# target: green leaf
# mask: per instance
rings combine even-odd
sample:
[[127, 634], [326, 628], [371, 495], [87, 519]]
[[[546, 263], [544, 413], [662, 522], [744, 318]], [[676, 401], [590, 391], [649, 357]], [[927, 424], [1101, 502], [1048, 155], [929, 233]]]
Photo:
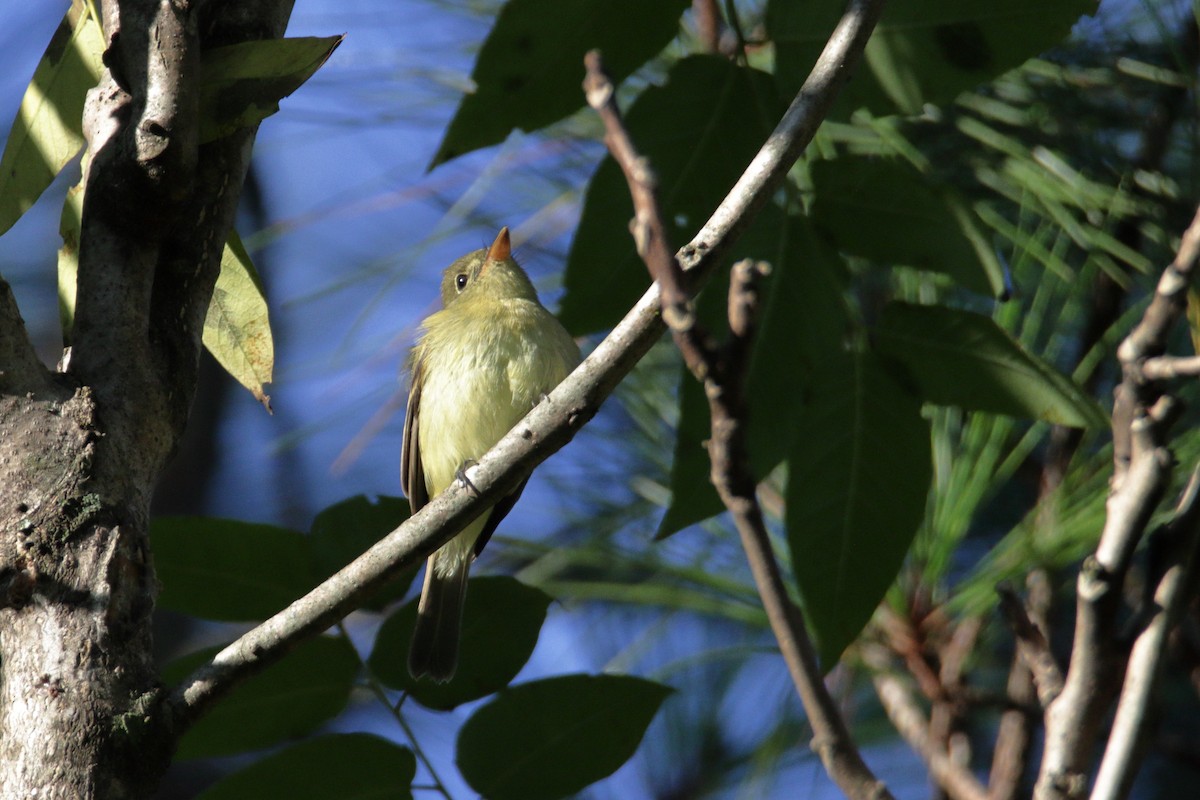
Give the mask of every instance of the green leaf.
[[259, 277], [236, 231], [232, 229], [222, 255], [220, 271], [207, 312], [203, 332], [203, 344], [225, 370], [248, 390], [271, 413], [270, 397], [264, 392], [264, 384], [271, 382], [274, 358], [273, 341], [268, 316], [268, 308]]
[[903, 265], [946, 273], [964, 287], [1001, 297], [1006, 291], [1003, 270], [979, 226], [973, 210], [948, 186], [934, 185], [907, 163], [896, 159], [845, 157], [830, 161], [817, 161], [811, 169], [815, 195], [811, 212], [815, 222], [842, 251], [888, 265]]
[[413, 680], [407, 669], [408, 652], [416, 617], [417, 600], [408, 603], [386, 620], [379, 630], [368, 664], [377, 677], [387, 685], [406, 691], [417, 701], [428, 708], [447, 710], [499, 691], [509, 684], [528, 660], [536, 644], [551, 598], [540, 590], [524, 585], [509, 576], [473, 578], [469, 583], [460, 640], [460, 659], [454, 678], [445, 684]]
[[[762, 286], [763, 307], [759, 330], [755, 338], [747, 382], [749, 407], [748, 447], [756, 480], [762, 480], [786, 457], [791, 429], [807, 378], [816, 363], [840, 351], [847, 322], [845, 302], [842, 293], [845, 287], [844, 268], [838, 255], [813, 230], [806, 217], [783, 218], [775, 206], [765, 207], [756, 229], [774, 233], [773, 247], [758, 247], [751, 237], [744, 237], [737, 247], [744, 255], [767, 259], [773, 270]], [[710, 480], [710, 460], [703, 442], [711, 437], [710, 417], [703, 389], [686, 368], [681, 368], [681, 411], [670, 483], [672, 502], [657, 532], [660, 538], [721, 512], [724, 508]], [[700, 294], [697, 313], [707, 329], [722, 337], [727, 331], [728, 273], [721, 272]]]
[[[674, 64], [665, 86], [647, 88], [629, 108], [625, 123], [640, 153], [648, 158], [658, 180], [659, 197], [669, 241], [676, 247], [691, 239], [732, 186], [771, 131], [782, 110], [769, 75], [714, 56], [692, 56]], [[627, 226], [633, 214], [627, 183], [615, 161], [606, 156], [588, 187], [582, 216], [573, 241], [564, 278], [565, 292], [561, 307], [562, 323], [577, 336], [613, 326], [650, 284], [645, 266], [638, 256]]]
[[273, 754], [222, 780], [197, 796], [197, 800], [245, 800], [249, 798], [303, 798], [307, 800], [410, 800], [416, 765], [412, 752], [377, 736], [356, 733], [324, 736], [312, 739]]
[[786, 520], [792, 560], [807, 620], [817, 642], [823, 669], [831, 670], [847, 645], [855, 639], [894, 580], [923, 517], [931, 476], [930, 425], [920, 416], [921, 403], [894, 380], [871, 353], [846, 355], [824, 362], [813, 376], [810, 401], [799, 414], [790, 448]]
[[203, 52], [199, 98], [201, 143], [212, 141], [259, 122], [279, 110], [279, 101], [299, 88], [330, 56], [343, 40], [344, 36], [255, 40], [219, 47]]
[[[352, 647], [341, 638], [318, 637], [299, 645], [283, 659], [241, 685], [186, 732], [180, 741], [176, 756], [181, 759], [208, 758], [261, 749], [308, 733], [345, 710], [361, 663]], [[163, 672], [164, 683], [176, 684], [219, 652], [223, 647], [214, 647], [190, 654], [168, 665]]]
[[[848, 83], [838, 103], [839, 117], [864, 106], [877, 116], [920, 113], [925, 103], [946, 104], [964, 91], [987, 82], [1064, 40], [1079, 17], [1095, 10], [1095, 0], [1071, 0], [1049, 3], [1039, 0], [1017, 0], [999, 5], [989, 0], [912, 0], [887, 6], [864, 52], [865, 64]], [[801, 4], [790, 0], [770, 0], [767, 15], [768, 32], [775, 45], [776, 75], [785, 96], [796, 94], [845, 8], [841, 0], [818, 0]]]
[[680, 15], [688, 5], [687, 0], [508, 0], [479, 52], [471, 77], [474, 89], [465, 95], [432, 162], [431, 168], [465, 153], [503, 141], [514, 128], [532, 132], [565, 117], [583, 107], [584, 54], [595, 47], [602, 51], [607, 72], [617, 84], [664, 48], [678, 33]]
[[98, 83], [102, 68], [103, 33], [82, 0], [74, 0], [51, 40], [26, 90], [10, 130], [0, 162], [0, 234], [6, 231], [31, 207], [62, 169], [83, 148], [82, 116], [86, 92]]
[[[361, 494], [326, 508], [317, 515], [313, 521], [309, 539], [312, 549], [315, 578], [318, 583], [335, 573], [397, 527], [409, 516], [409, 505], [403, 498], [380, 496], [373, 502]], [[378, 610], [403, 597], [407, 592], [419, 567], [414, 566], [402, 572], [365, 601], [362, 606]]]
[[157, 602], [160, 607], [212, 620], [241, 621], [264, 619], [279, 611], [311, 588], [311, 565], [307, 540], [303, 534], [274, 526], [219, 519], [192, 517], [161, 517], [151, 522], [151, 543], [157, 575], [163, 587]]
[[457, 763], [465, 779], [477, 793], [491, 800], [549, 800], [575, 794], [590, 784], [611, 774], [633, 755], [656, 711], [672, 689], [660, 684], [627, 676], [608, 675], [600, 676], [572, 675], [531, 682], [510, 688], [476, 711], [461, 729], [457, 746]]
[[1109, 421], [1094, 399], [1082, 388], [1025, 349], [987, 316], [941, 306], [926, 306], [892, 302], [884, 310], [874, 336], [879, 352], [903, 364], [926, 400], [939, 404], [1042, 420], [1073, 427], [1104, 427]]
[[[63, 243], [58, 252], [57, 263], [57, 284], [59, 305], [60, 323], [65, 345], [70, 343], [73, 326], [74, 309], [77, 289], [78, 257], [81, 228], [82, 207], [85, 187], [85, 177], [81, 177], [79, 182], [68, 190], [60, 219], [60, 235]], [[90, 156], [85, 153], [84, 159], [85, 163]]]

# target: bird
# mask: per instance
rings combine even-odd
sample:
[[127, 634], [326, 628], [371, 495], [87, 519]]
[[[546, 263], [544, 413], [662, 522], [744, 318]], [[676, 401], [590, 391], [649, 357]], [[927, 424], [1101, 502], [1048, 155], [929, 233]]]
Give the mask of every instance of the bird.
[[[531, 280], [512, 255], [509, 229], [502, 228], [489, 248], [474, 251], [454, 261], [443, 273], [440, 292], [443, 307], [423, 320], [407, 363], [411, 381], [404, 422], [401, 461], [401, 483], [414, 514], [457, 479], [511, 429], [580, 362], [580, 349], [556, 317], [541, 304]], [[470, 565], [521, 495], [528, 478], [428, 557], [407, 666], [414, 680], [426, 676], [439, 683], [451, 680], [457, 668], [460, 630]]]

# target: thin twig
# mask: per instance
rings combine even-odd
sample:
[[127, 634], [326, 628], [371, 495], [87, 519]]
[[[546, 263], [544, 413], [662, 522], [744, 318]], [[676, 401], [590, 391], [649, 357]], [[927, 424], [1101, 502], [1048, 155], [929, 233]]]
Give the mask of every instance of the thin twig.
[[1194, 471], [1166, 535], [1173, 544], [1172, 561], [1163, 574], [1154, 596], [1154, 612], [1149, 623], [1137, 638], [1132, 649], [1116, 713], [1091, 796], [1091, 800], [1122, 800], [1127, 797], [1145, 748], [1150, 718], [1151, 702], [1159, 677], [1169, 632], [1175, 627], [1188, 599], [1187, 587], [1196, 574], [1200, 516], [1200, 466]]
[[987, 790], [972, 774], [969, 769], [953, 760], [947, 753], [936, 746], [931, 738], [927, 724], [919, 707], [905, 683], [891, 672], [886, 651], [879, 645], [866, 645], [862, 650], [864, 660], [872, 670], [872, 681], [885, 712], [895, 728], [925, 763], [937, 785], [955, 800], [988, 800]]
[[1147, 380], [1170, 380], [1182, 377], [1195, 377], [1200, 376], [1200, 356], [1178, 357], [1161, 356], [1148, 359], [1142, 366], [1142, 373]]
[[1063, 685], [1062, 673], [1054, 657], [1044, 633], [1030, 617], [1023, 603], [1010, 585], [1003, 583], [995, 587], [1000, 599], [1000, 609], [1017, 639], [1017, 651], [1030, 670], [1037, 692], [1039, 701], [1045, 708], [1061, 693]]
[[767, 265], [746, 260], [734, 266], [731, 277], [728, 310], [731, 337], [720, 350], [695, 318], [679, 265], [668, 254], [653, 178], [646, 160], [639, 155], [621, 121], [613, 87], [605, 75], [598, 51], [587, 55], [585, 88], [589, 103], [603, 118], [609, 150], [626, 177], [635, 208], [634, 237], [651, 276], [659, 284], [664, 298], [674, 298], [674, 318], [667, 321], [675, 341], [692, 373], [703, 383], [710, 410], [711, 436], [708, 446], [712, 480], [737, 529], [770, 624], [814, 731], [813, 745], [830, 776], [850, 798], [883, 798], [891, 795], [864, 763], [833, 699], [826, 689], [813, 647], [799, 611], [790, 600], [767, 533], [746, 446], [747, 405], [743, 388], [760, 304], [759, 283], [768, 271]]
[[1061, 694], [1047, 707], [1045, 747], [1035, 791], [1035, 800], [1074, 800], [1086, 794], [1090, 766], [1122, 660], [1116, 644], [1116, 619], [1120, 610], [1121, 588], [1136, 548], [1169, 481], [1174, 459], [1169, 447], [1168, 431], [1179, 410], [1160, 382], [1147, 380], [1142, 369], [1145, 362], [1164, 353], [1171, 328], [1183, 316], [1188, 288], [1200, 256], [1200, 208], [1182, 238], [1175, 260], [1163, 271], [1153, 298], [1137, 324], [1116, 351], [1122, 368], [1122, 382], [1117, 388], [1112, 420], [1114, 468], [1104, 527], [1095, 553], [1086, 559], [1077, 580], [1077, 604], [1072, 656]]
[[[297, 643], [324, 630], [357, 606], [358, 601], [409, 565], [416, 564], [516, 485], [539, 463], [566, 444], [595, 412], [606, 397], [661, 336], [665, 326], [660, 316], [659, 287], [655, 283], [583, 363], [467, 473], [476, 492], [457, 482], [353, 562], [275, 616], [252, 629], [171, 690], [165, 702], [177, 736], [240, 683], [283, 657]], [[799, 93], [759, 153], [698, 234], [676, 256], [687, 269], [688, 287], [694, 289], [706, 280], [780, 184], [823, 120], [839, 89], [858, 60], [883, 7], [883, 0], [853, 0]]]

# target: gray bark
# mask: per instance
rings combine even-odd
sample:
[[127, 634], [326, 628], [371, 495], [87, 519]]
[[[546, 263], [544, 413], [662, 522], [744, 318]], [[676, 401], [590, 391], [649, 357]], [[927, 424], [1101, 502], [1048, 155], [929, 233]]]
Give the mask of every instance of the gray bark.
[[73, 353], [63, 372], [49, 371], [35, 357], [7, 283], [0, 282], [0, 798], [121, 798], [149, 796], [168, 763], [174, 737], [158, 708], [160, 689], [151, 658], [149, 626], [156, 586], [148, 544], [149, 505], [155, 483], [183, 432], [195, 387], [203, 321], [247, 166], [254, 129], [198, 146], [197, 91], [203, 48], [283, 35], [291, 0], [192, 1], [110, 0], [103, 4], [107, 70], [87, 101], [84, 123], [90, 156], [82, 224]]

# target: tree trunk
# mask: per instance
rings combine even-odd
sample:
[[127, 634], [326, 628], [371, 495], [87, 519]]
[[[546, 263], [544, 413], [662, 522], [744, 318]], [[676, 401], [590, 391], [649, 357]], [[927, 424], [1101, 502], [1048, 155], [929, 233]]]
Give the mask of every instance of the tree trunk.
[[140, 798], [150, 795], [168, 763], [175, 738], [155, 712], [161, 694], [151, 657], [150, 621], [156, 585], [148, 543], [149, 504], [156, 481], [182, 434], [195, 388], [202, 326], [248, 162], [253, 128], [205, 145], [198, 145], [197, 92], [203, 48], [282, 35], [291, 7], [290, 0], [179, 1], [109, 0], [103, 4], [107, 70], [87, 101], [84, 123], [88, 144], [73, 347], [60, 372], [48, 371], [35, 357], [7, 284], [0, 280], [0, 798]]

